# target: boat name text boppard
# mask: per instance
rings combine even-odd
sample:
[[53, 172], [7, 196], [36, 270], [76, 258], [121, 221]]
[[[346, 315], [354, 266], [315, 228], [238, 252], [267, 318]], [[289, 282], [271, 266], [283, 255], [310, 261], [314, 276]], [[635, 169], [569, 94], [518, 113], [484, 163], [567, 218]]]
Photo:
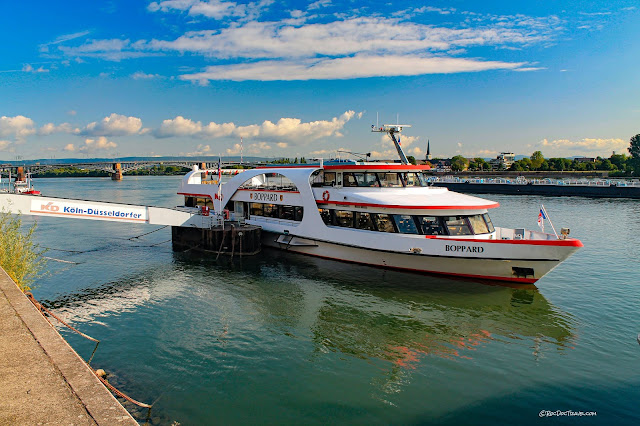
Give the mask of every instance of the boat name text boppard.
[[446, 245], [445, 247], [445, 251], [459, 252], [482, 253], [484, 252], [484, 247], [471, 246], [455, 245]]

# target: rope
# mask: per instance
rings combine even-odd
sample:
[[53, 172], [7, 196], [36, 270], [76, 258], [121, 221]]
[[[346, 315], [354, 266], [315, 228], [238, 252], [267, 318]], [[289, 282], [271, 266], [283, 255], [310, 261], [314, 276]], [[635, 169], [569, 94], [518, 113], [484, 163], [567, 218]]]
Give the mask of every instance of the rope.
[[161, 242], [153, 244], [152, 244], [148, 247], [154, 247], [165, 243], [170, 242], [173, 240], [171, 239]]
[[145, 236], [163, 229], [168, 227], [170, 225], [166, 225], [157, 229], [140, 235], [133, 237], [129, 238], [129, 240], [137, 239], [141, 237]]
[[93, 372], [104, 385], [117, 395], [138, 406], [151, 409], [153, 405], [151, 405], [137, 401], [122, 392], [109, 383], [106, 379], [97, 374], [96, 370], [91, 369]]
[[57, 249], [55, 248], [43, 247], [47, 250], [59, 251], [63, 252], [74, 253], [84, 253], [88, 251], [75, 250], [73, 250]]
[[42, 258], [49, 260], [50, 260], [63, 263], [76, 264], [76, 265], [81, 264], [81, 262], [77, 262], [64, 260], [54, 258], [45, 256], [42, 256]]
[[34, 305], [37, 308], [42, 312], [42, 310], [73, 331], [89, 340], [99, 343], [99, 340], [85, 334], [76, 329], [57, 316], [37, 301], [34, 297], [31, 292], [26, 292], [25, 294]]
[[45, 312], [76, 333], [89, 340], [96, 342], [96, 345], [89, 360], [86, 364], [101, 382], [109, 389], [117, 395], [138, 406], [149, 409], [149, 416], [152, 405], [146, 404], [133, 399], [113, 386], [105, 379], [98, 374], [96, 370], [91, 367], [90, 363], [97, 349], [100, 342], [99, 340], [85, 334], [76, 329], [57, 316], [36, 300], [32, 293], [28, 292], [24, 292], [27, 297], [41, 313]]

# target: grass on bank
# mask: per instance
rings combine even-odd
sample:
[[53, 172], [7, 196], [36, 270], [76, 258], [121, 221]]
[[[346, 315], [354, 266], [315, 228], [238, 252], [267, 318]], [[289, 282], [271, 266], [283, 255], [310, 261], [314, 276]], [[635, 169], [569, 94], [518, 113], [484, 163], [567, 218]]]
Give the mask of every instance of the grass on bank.
[[23, 292], [31, 290], [37, 279], [43, 276], [46, 264], [46, 260], [42, 255], [43, 251], [39, 251], [39, 246], [33, 241], [33, 237], [36, 227], [35, 223], [26, 230], [22, 230], [22, 220], [20, 216], [13, 215], [3, 210], [0, 213], [0, 265], [14, 281]]

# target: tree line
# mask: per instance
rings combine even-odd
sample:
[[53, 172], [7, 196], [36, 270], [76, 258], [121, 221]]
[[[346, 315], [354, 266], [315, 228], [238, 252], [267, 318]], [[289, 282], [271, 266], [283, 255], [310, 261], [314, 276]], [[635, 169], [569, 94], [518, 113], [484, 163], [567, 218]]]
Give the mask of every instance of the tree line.
[[[608, 171], [610, 176], [640, 176], [640, 133], [630, 138], [630, 145], [628, 149], [630, 155], [622, 154], [613, 154], [608, 158], [597, 156], [594, 161], [585, 161], [580, 159], [558, 158], [545, 158], [541, 151], [535, 151], [532, 155], [513, 162], [507, 170], [502, 163], [497, 170], [522, 171]], [[492, 170], [491, 165], [482, 158], [469, 159], [457, 154], [451, 160], [451, 167], [453, 171], [462, 171], [466, 170], [479, 171]]]
[[[32, 174], [33, 177], [42, 178], [71, 177], [107, 177], [111, 176], [111, 172], [100, 170], [88, 170], [70, 166], [36, 172]], [[125, 172], [124, 175], [152, 175], [156, 176], [161, 175], [183, 175], [192, 169], [185, 167], [175, 166], [156, 165], [152, 167], [133, 170]]]

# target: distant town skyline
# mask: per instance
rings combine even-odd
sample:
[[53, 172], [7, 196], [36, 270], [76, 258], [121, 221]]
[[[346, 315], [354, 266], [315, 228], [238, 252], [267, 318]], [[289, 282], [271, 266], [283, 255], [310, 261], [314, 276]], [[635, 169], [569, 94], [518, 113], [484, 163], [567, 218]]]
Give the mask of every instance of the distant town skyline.
[[200, 0], [69, 2], [61, 3], [39, 1], [3, 3], [0, 23], [5, 42], [0, 59], [0, 160], [132, 156], [240, 155], [240, 138], [245, 156], [278, 157], [329, 157], [339, 149], [371, 153], [374, 159], [395, 158], [395, 150], [386, 137], [369, 132], [372, 124], [400, 123], [413, 125], [403, 133], [402, 142], [407, 154], [424, 160], [429, 139], [432, 158], [456, 156], [492, 158], [505, 151], [528, 156], [539, 149], [547, 157], [609, 157], [613, 151], [628, 154], [629, 138], [640, 132], [640, 26], [640, 5], [637, 0], [524, 3], [501, 1], [397, 1], [385, 4], [348, 0], [288, 1], [264, 0], [244, 1]]

